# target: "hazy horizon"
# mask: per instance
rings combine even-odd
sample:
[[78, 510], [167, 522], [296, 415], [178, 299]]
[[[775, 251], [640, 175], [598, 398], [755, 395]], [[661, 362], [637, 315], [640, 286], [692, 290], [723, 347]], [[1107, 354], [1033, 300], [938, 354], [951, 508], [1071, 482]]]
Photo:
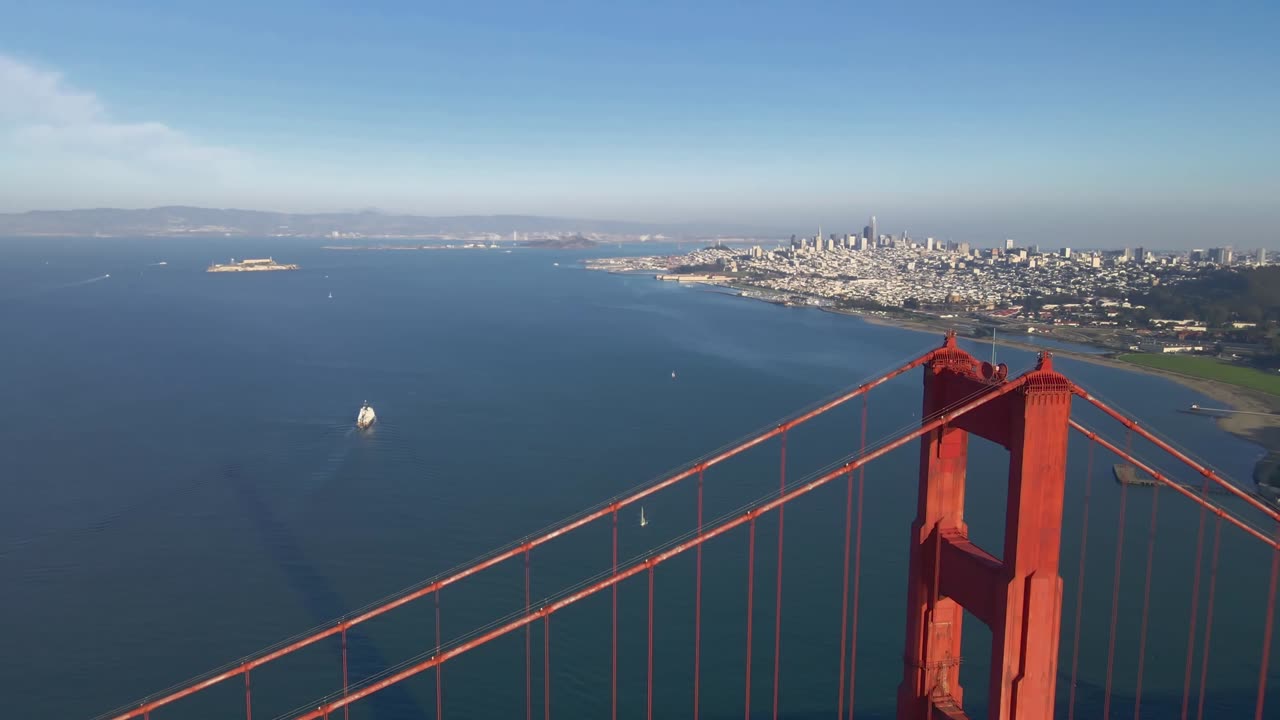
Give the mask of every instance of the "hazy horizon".
[[1280, 94], [1265, 82], [1280, 66], [1271, 36], [1280, 12], [1268, 4], [1220, 11], [1185, 2], [1145, 9], [1090, 3], [1059, 9], [1011, 6], [997, 9], [876, 7], [651, 3], [621, 6], [571, 2], [537, 10], [519, 4], [424, 6], [396, 2], [379, 10], [321, 8], [308, 3], [173, 3], [152, 8], [61, 0], [12, 8], [0, 33], [0, 212], [179, 205], [285, 212], [344, 212], [369, 207], [417, 216], [533, 215], [662, 224], [719, 223], [777, 233], [859, 230], [872, 213], [886, 230], [988, 244], [1009, 236], [1027, 244], [1089, 246], [1272, 246], [1277, 238], [1280, 147], [1270, 123], [1280, 109]]

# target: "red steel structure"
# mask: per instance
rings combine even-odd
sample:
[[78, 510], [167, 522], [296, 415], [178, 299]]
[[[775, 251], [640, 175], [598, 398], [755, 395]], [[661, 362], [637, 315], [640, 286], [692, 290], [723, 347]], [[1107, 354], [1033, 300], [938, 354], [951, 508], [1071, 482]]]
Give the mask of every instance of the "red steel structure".
[[[1001, 375], [955, 346], [953, 336], [931, 360], [924, 391], [925, 415], [934, 415], [972, 395], [991, 400], [922, 437], [918, 513], [912, 527], [904, 678], [899, 690], [899, 717], [903, 720], [928, 720], [939, 703], [962, 708], [959, 666], [963, 608], [991, 627], [993, 640], [989, 694], [992, 718], [1053, 718], [1062, 585], [1058, 571], [1072, 386], [1045, 357], [1034, 371], [998, 388], [1018, 387], [1019, 393], [985, 393]], [[971, 542], [963, 517], [968, 439], [972, 432], [1008, 449], [1010, 455], [1007, 512], [1003, 562]]]
[[[1271, 505], [1220, 476], [1057, 372], [1047, 352], [1032, 370], [1010, 379], [1006, 366], [981, 362], [960, 348], [950, 332], [942, 346], [661, 479], [345, 618], [103, 717], [113, 720], [160, 717], [182, 717], [179, 701], [238, 676], [244, 677], [244, 714], [253, 720], [253, 670], [331, 637], [341, 638], [341, 688], [288, 717], [298, 720], [346, 717], [352, 704], [414, 676], [434, 670], [436, 718], [443, 718], [442, 667], [449, 661], [501, 637], [525, 630], [526, 720], [533, 720], [531, 627], [543, 626], [543, 669], [549, 669], [551, 617], [589, 596], [608, 590], [612, 596], [611, 717], [616, 720], [618, 704], [618, 585], [629, 578], [645, 575], [648, 589], [646, 717], [654, 717], [654, 581], [659, 565], [690, 550], [696, 556], [692, 718], [699, 718], [702, 653], [702, 556], [704, 543], [746, 525], [748, 560], [744, 674], [746, 718], [752, 717], [752, 658], [757, 518], [778, 511], [771, 718], [779, 718], [779, 668], [781, 660], [784, 509], [788, 503], [834, 481], [845, 479], [843, 579], [840, 626], [839, 695], [832, 704], [839, 720], [854, 717], [862, 548], [864, 468], [872, 461], [919, 439], [918, 509], [910, 534], [904, 666], [896, 704], [898, 720], [967, 719], [960, 677], [963, 615], [967, 611], [991, 630], [990, 668], [986, 688], [987, 717], [996, 720], [1051, 720], [1064, 704], [1057, 698], [1064, 586], [1060, 571], [1068, 440], [1073, 429], [1090, 443], [1079, 557], [1083, 577], [1094, 447], [1110, 452], [1152, 477], [1158, 490], [1166, 487], [1201, 509], [1180, 717], [1203, 718], [1222, 530], [1230, 525], [1264, 546], [1271, 556], [1253, 718], [1277, 717], [1265, 711], [1280, 558], [1280, 514]], [[353, 685], [347, 671], [348, 630], [429, 595], [435, 596], [435, 645], [422, 655]], [[440, 642], [440, 590], [510, 560], [524, 563], [524, 610], [447, 643]], [[530, 595], [530, 551], [597, 521], [612, 523], [612, 569], [535, 604]], [[618, 511], [694, 477], [697, 483], [697, 525], [690, 533], [627, 564], [618, 564]], [[971, 540], [964, 516], [966, 469], [971, 434], [1009, 450], [1008, 491], [1003, 549], [999, 558]], [[776, 437], [780, 439], [781, 463], [778, 491], [737, 513], [707, 523], [702, 515], [705, 471]], [[863, 398], [860, 446], [855, 454], [799, 482], [787, 483], [786, 441], [790, 431], [855, 398]], [[924, 368], [924, 401], [920, 424], [868, 445], [866, 396], [873, 388], [917, 368]], [[1071, 416], [1075, 398], [1094, 407], [1202, 478], [1200, 488], [1188, 487]], [[1152, 502], [1133, 716], [1141, 716], [1158, 494]], [[1126, 484], [1121, 491], [1103, 717], [1111, 716]], [[1078, 582], [1066, 717], [1076, 716], [1083, 578]], [[544, 671], [542, 718], [549, 720], [552, 711], [551, 674]], [[1205, 537], [1210, 518], [1214, 529], [1209, 573], [1203, 573]], [[1198, 649], [1201, 671], [1193, 709], [1193, 662]], [[1201, 626], [1198, 602], [1207, 581], [1209, 603]], [[1213, 502], [1211, 492], [1226, 496], [1227, 502]]]

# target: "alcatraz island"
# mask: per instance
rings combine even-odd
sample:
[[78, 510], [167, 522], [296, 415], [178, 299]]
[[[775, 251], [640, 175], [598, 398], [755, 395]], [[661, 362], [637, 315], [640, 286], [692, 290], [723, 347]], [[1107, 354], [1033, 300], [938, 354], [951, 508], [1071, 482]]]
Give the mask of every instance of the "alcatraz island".
[[278, 263], [272, 258], [266, 258], [243, 259], [238, 262], [233, 258], [229, 264], [213, 264], [208, 267], [206, 272], [212, 273], [235, 272], [258, 272], [275, 271], [298, 270], [299, 266], [295, 264], [286, 264]]

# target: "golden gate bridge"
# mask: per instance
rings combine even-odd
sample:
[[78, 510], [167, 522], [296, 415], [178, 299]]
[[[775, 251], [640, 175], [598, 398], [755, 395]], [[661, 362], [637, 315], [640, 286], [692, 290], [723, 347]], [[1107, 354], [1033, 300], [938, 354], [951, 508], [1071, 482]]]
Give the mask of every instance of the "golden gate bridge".
[[[461, 656], [481, 652], [499, 638], [523, 635], [524, 716], [551, 720], [554, 696], [551, 646], [552, 618], [563, 618], [585, 599], [604, 594], [610, 599], [609, 658], [608, 708], [612, 720], [619, 715], [619, 588], [634, 577], [647, 586], [644, 716], [655, 717], [655, 687], [654, 588], [660, 567], [678, 556], [693, 555], [693, 576], [663, 579], [694, 585], [693, 635], [690, 639], [692, 703], [686, 714], [696, 720], [702, 715], [704, 545], [715, 538], [733, 535], [746, 544], [746, 613], [742, 629], [742, 707], [745, 718], [786, 716], [781, 698], [785, 516], [788, 505], [830, 484], [844, 484], [843, 503], [832, 503], [843, 524], [838, 658], [818, 658], [815, 666], [829, 667], [838, 687], [828, 706], [837, 719], [855, 718], [864, 555], [863, 518], [866, 469], [872, 462], [914, 442], [919, 452], [917, 509], [909, 534], [904, 643], [899, 654], [876, 647], [878, 660], [902, 665], [895, 707], [898, 720], [967, 719], [965, 693], [985, 695], [985, 715], [994, 720], [1043, 720], [1128, 714], [1141, 718], [1152, 630], [1152, 581], [1161, 495], [1198, 511], [1194, 556], [1185, 558], [1185, 592], [1190, 598], [1181, 668], [1180, 699], [1151, 717], [1205, 718], [1207, 685], [1219, 595], [1240, 589], [1219, 587], [1224, 530], [1258, 547], [1271, 561], [1256, 572], [1266, 577], [1264, 611], [1256, 617], [1225, 617], [1234, 627], [1248, 623], [1257, 649], [1231, 648], [1236, 655], [1252, 653], [1249, 706], [1230, 717], [1280, 717], [1280, 708], [1267, 705], [1280, 557], [1280, 513], [1265, 501], [1238, 486], [1054, 369], [1051, 353], [1042, 353], [1035, 368], [1011, 378], [1006, 366], [982, 362], [960, 348], [950, 332], [941, 346], [668, 475], [389, 598], [241, 660], [101, 716], [113, 720], [184, 717], [184, 700], [234, 681], [243, 683], [243, 715], [254, 718], [254, 676], [262, 668], [330, 638], [340, 646], [341, 665], [330, 678], [328, 692], [279, 717], [300, 720], [344, 718], [369, 697], [422, 674], [434, 678], [434, 719], [447, 717], [444, 668]], [[1117, 639], [1122, 633], [1122, 576], [1128, 485], [1120, 485], [1101, 709], [1085, 711], [1078, 701], [1083, 614], [1095, 457], [1101, 450], [1154, 478], [1148, 523], [1147, 532], [1135, 672], [1121, 709], [1117, 681]], [[418, 656], [352, 680], [347, 645], [353, 629], [432, 597], [435, 641]], [[441, 591], [499, 566], [523, 566], [523, 607], [445, 642], [441, 634]], [[974, 436], [1008, 450], [1008, 483], [1002, 548], [985, 548], [971, 538], [964, 515], [969, 447]], [[627, 561], [619, 561], [618, 514], [676, 486], [696, 484], [696, 524], [688, 532]], [[555, 540], [578, 538], [583, 527], [606, 525], [612, 543], [608, 569], [535, 601], [531, 593], [532, 551]], [[809, 421], [855, 400], [862, 400], [857, 450], [799, 481], [788, 481], [787, 441], [791, 434]], [[704, 483], [715, 466], [777, 441], [778, 490], [717, 518], [704, 518]], [[919, 368], [924, 372], [923, 408], [918, 423], [868, 443], [868, 397], [876, 387]], [[777, 528], [770, 677], [752, 677], [760, 649], [753, 603], [767, 581], [756, 577], [757, 520], [776, 515]], [[1077, 558], [1062, 557], [1069, 438], [1088, 443]], [[991, 643], [984, 688], [963, 687], [961, 644], [965, 614], [990, 629]], [[1199, 477], [1197, 483], [1184, 483], [1131, 449], [1135, 436], [1158, 450], [1164, 459]], [[1095, 408], [1123, 434], [1122, 440], [1073, 416], [1073, 404]], [[1059, 569], [1064, 561], [1079, 565], [1075, 585], [1069, 596]], [[535, 707], [533, 669], [541, 663], [541, 707]], [[1074, 616], [1064, 633], [1064, 600], [1073, 598]], [[533, 648], [533, 627], [540, 625], [541, 653]], [[767, 695], [768, 712], [760, 712], [760, 695]]]

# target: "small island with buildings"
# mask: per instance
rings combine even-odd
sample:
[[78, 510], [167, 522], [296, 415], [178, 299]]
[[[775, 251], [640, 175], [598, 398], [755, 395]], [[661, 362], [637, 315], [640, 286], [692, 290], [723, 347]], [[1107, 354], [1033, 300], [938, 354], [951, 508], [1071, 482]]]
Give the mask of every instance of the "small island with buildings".
[[227, 272], [253, 272], [276, 271], [295, 270], [299, 269], [299, 265], [278, 263], [272, 258], [263, 258], [243, 259], [238, 262], [233, 258], [229, 264], [213, 264], [208, 267], [206, 272], [212, 273]]

